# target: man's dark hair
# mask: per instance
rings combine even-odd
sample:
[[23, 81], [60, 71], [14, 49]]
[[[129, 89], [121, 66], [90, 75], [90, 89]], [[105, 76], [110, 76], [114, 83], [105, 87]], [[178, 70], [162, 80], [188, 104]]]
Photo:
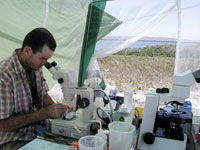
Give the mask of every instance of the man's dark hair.
[[23, 42], [21, 51], [23, 51], [24, 47], [26, 46], [30, 46], [32, 50], [32, 51], [35, 55], [36, 52], [41, 52], [42, 49], [44, 45], [47, 45], [49, 49], [53, 50], [53, 52], [56, 48], [56, 42], [53, 36], [47, 29], [43, 28], [37, 28], [33, 30], [28, 33], [25, 37]]

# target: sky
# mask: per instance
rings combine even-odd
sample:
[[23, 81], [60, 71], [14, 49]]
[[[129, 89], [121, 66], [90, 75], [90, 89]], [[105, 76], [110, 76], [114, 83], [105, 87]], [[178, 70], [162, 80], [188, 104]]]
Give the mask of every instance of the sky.
[[[182, 9], [181, 28], [181, 37], [184, 39], [200, 40], [200, 21], [199, 17], [200, 11], [200, 0], [182, 0]], [[163, 36], [167, 35], [169, 37], [177, 37], [177, 28], [178, 24], [177, 17], [177, 11], [173, 11], [169, 16], [168, 15], [162, 24], [161, 24], [159, 28], [150, 34], [150, 35], [154, 36], [154, 35], [158, 36], [162, 35]]]
[[[107, 2], [106, 8], [105, 10], [113, 16], [124, 22], [119, 27], [110, 34], [112, 36], [136, 36], [141, 34], [145, 34], [145, 36], [160, 37], [164, 37], [177, 38], [178, 28], [178, 19], [177, 6], [173, 7], [172, 11], [168, 13], [162, 13], [163, 8], [167, 8], [164, 10], [167, 10], [174, 4], [174, 0], [118, 0]], [[199, 17], [200, 11], [200, 0], [181, 0], [182, 15], [181, 20], [181, 38], [184, 39], [196, 40], [200, 40], [200, 21]], [[160, 17], [155, 17], [157, 13], [161, 13]], [[163, 12], [169, 12], [165, 11]]]

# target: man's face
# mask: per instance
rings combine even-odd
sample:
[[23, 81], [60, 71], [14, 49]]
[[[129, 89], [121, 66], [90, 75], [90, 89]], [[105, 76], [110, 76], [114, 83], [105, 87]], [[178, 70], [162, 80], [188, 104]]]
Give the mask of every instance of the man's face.
[[27, 61], [26, 59], [26, 64], [31, 68], [35, 70], [37, 70], [41, 68], [47, 61], [47, 60], [53, 56], [54, 52], [53, 50], [52, 52], [52, 50], [47, 47], [49, 46], [44, 45], [41, 52], [32, 53], [32, 50], [28, 56]]

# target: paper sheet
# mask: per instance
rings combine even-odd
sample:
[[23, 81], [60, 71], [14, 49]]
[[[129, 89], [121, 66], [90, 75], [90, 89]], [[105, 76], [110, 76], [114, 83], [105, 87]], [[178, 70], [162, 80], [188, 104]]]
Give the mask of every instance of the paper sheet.
[[37, 139], [35, 139], [29, 143], [18, 149], [19, 150], [76, 150], [76, 147], [73, 147], [62, 144], [59, 144], [48, 141], [36, 138]]

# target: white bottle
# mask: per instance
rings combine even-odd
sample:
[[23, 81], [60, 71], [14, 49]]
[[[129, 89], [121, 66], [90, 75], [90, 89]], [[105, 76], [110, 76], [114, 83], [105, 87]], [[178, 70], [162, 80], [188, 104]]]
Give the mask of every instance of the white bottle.
[[124, 104], [128, 106], [129, 107], [133, 108], [133, 92], [131, 86], [130, 85], [130, 83], [124, 92]]
[[97, 134], [94, 136], [98, 136], [104, 139], [105, 143], [104, 148], [104, 150], [107, 150], [107, 136], [102, 129], [99, 129]]
[[127, 117], [125, 117], [125, 122], [130, 123], [132, 123], [132, 121], [134, 117], [135, 105], [133, 101], [133, 92], [131, 87], [130, 84], [129, 84], [124, 92], [124, 105], [126, 106], [127, 110], [127, 111], [129, 114], [129, 116]]

